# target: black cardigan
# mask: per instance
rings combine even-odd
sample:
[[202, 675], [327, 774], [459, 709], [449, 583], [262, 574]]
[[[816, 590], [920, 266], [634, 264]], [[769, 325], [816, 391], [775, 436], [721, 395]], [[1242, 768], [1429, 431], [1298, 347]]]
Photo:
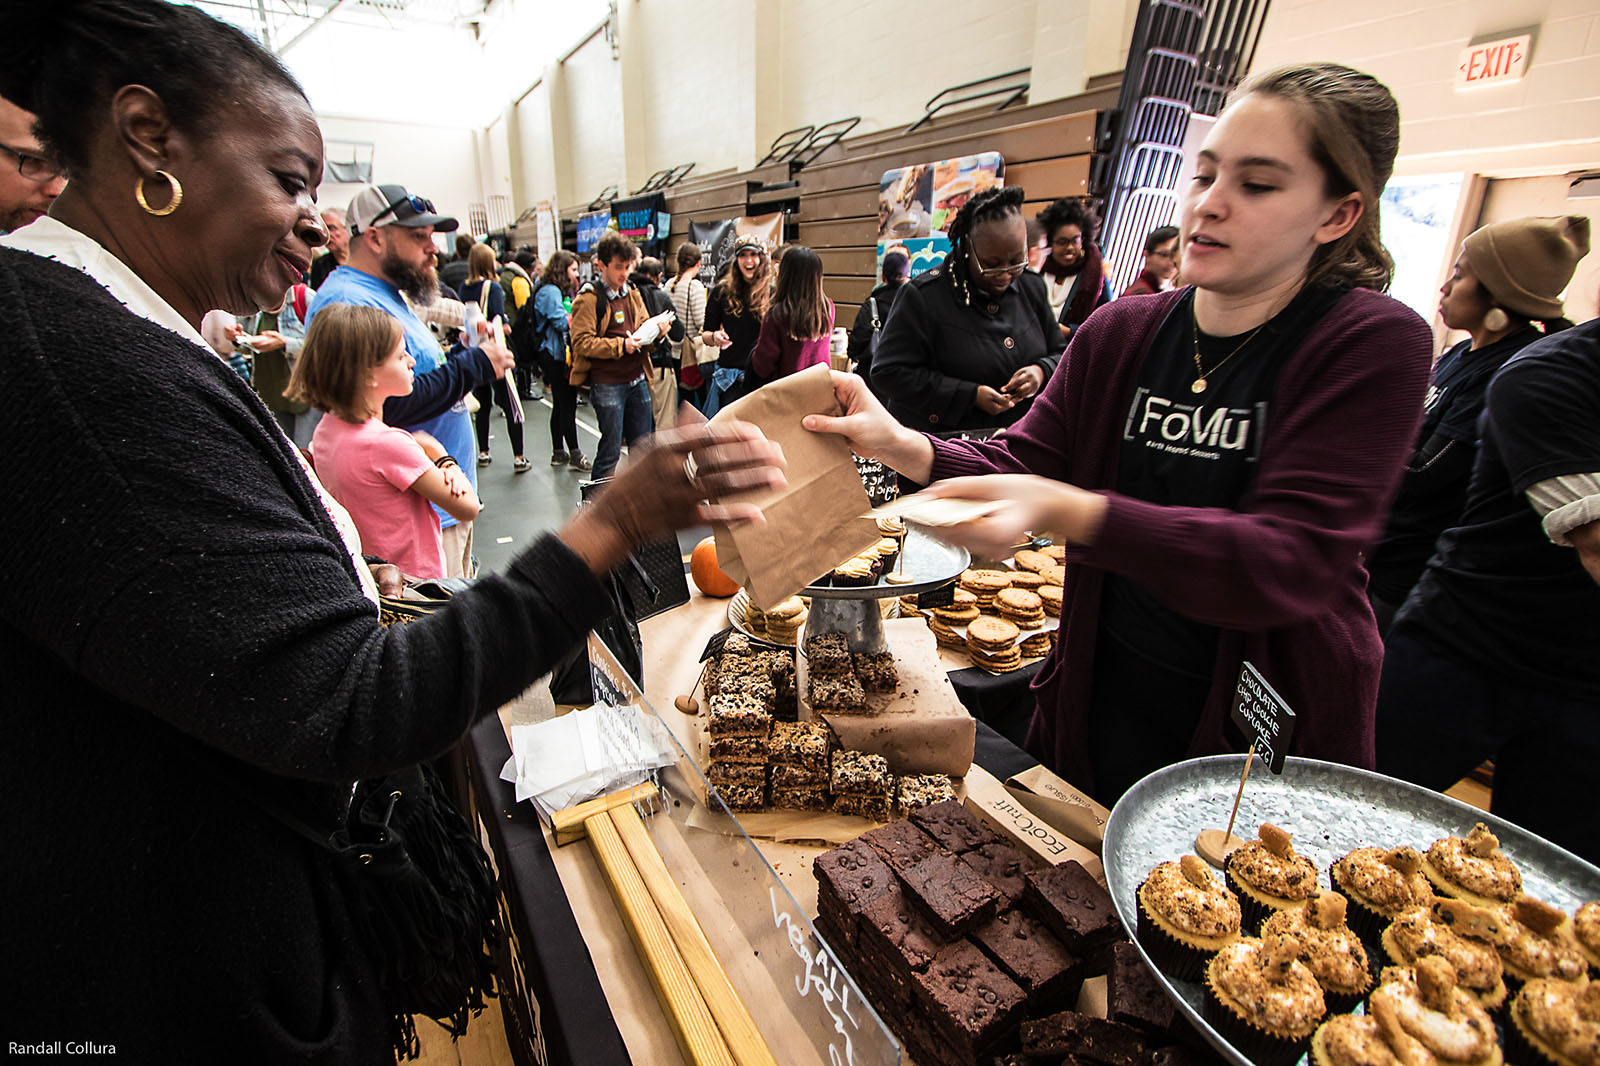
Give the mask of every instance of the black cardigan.
[[38, 256], [0, 247], [0, 388], [10, 412], [0, 429], [12, 483], [0, 519], [10, 560], [0, 663], [11, 693], [0, 772], [6, 782], [9, 855], [0, 878], [8, 1040], [111, 1042], [128, 1061], [378, 1063], [392, 1060], [365, 959], [349, 942], [347, 917], [324, 856], [261, 812], [241, 790], [264, 790], [308, 819], [330, 819], [352, 780], [433, 757], [547, 670], [592, 624], [608, 598], [578, 557], [547, 536], [433, 618], [383, 630], [327, 513], [262, 401], [219, 358], [125, 308], [86, 274]]
[[985, 413], [974, 404], [978, 384], [1001, 389], [1020, 367], [1038, 365], [1049, 380], [1066, 346], [1051, 312], [1042, 278], [1027, 270], [998, 297], [973, 290], [972, 306], [962, 306], [942, 268], [934, 268], [905, 283], [895, 299], [872, 363], [872, 384], [899, 421], [915, 429], [934, 432], [1007, 426], [1021, 418], [1032, 401], [1026, 401], [996, 416]]

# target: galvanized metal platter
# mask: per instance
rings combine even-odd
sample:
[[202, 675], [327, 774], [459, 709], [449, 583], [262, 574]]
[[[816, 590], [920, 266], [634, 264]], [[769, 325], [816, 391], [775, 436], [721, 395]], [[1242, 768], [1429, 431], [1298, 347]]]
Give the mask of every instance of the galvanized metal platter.
[[[930, 591], [959, 576], [970, 564], [970, 555], [966, 549], [942, 542], [912, 527], [907, 531], [899, 556], [886, 574], [876, 579], [872, 585], [860, 587], [807, 586], [799, 595], [820, 599], [876, 599]], [[889, 580], [888, 573], [904, 579], [899, 582]]]
[[[1438, 793], [1371, 772], [1311, 759], [1289, 758], [1280, 777], [1257, 766], [1244, 791], [1234, 832], [1248, 839], [1264, 821], [1290, 832], [1297, 850], [1308, 857], [1321, 873], [1321, 885], [1329, 888], [1328, 869], [1335, 860], [1357, 847], [1410, 845], [1424, 851], [1440, 837], [1465, 835], [1479, 820], [1489, 826], [1522, 874], [1526, 893], [1571, 912], [1585, 901], [1600, 899], [1600, 868], [1510, 823]], [[1135, 893], [1152, 867], [1194, 851], [1194, 839], [1202, 829], [1224, 829], [1243, 768], [1242, 754], [1189, 760], [1160, 770], [1137, 783], [1115, 806], [1105, 828], [1103, 856], [1107, 885], [1125, 929], [1133, 936], [1137, 921]], [[1136, 939], [1141, 956], [1196, 1029], [1236, 1066], [1255, 1066], [1203, 1019], [1201, 983], [1173, 980], [1156, 968]]]

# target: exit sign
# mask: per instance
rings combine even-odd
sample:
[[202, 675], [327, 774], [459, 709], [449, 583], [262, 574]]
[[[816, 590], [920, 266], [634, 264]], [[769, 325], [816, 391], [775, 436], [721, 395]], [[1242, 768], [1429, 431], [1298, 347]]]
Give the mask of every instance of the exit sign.
[[1521, 80], [1525, 74], [1532, 35], [1524, 35], [1476, 44], [1461, 51], [1454, 86], [1459, 90], [1510, 84]]

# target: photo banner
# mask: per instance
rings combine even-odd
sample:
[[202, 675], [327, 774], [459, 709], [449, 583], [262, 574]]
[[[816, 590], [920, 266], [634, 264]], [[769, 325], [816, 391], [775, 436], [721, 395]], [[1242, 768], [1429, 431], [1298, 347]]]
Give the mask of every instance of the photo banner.
[[578, 216], [577, 223], [576, 252], [581, 256], [587, 256], [610, 226], [612, 218], [610, 210], [604, 210]]
[[667, 233], [664, 195], [658, 193], [645, 196], [615, 200], [611, 206], [611, 214], [616, 220], [616, 227], [621, 234], [631, 240], [646, 255], [655, 255], [659, 253]]
[[878, 236], [880, 241], [944, 237], [955, 214], [973, 195], [1003, 185], [1004, 161], [997, 151], [893, 169], [881, 175], [878, 210]]

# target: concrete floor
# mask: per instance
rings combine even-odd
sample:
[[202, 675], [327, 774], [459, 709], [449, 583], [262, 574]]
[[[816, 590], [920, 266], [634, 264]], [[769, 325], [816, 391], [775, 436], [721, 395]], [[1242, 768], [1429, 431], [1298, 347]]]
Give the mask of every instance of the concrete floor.
[[[544, 532], [556, 529], [575, 511], [580, 499], [579, 482], [589, 475], [564, 467], [550, 467], [549, 422], [552, 410], [548, 401], [525, 402], [525, 453], [534, 465], [526, 474], [514, 474], [503, 413], [497, 408], [493, 411], [490, 432], [491, 465], [477, 469], [479, 494], [486, 507], [475, 523], [474, 550], [482, 573], [503, 571], [510, 559]], [[592, 459], [600, 436], [591, 406], [578, 408], [578, 437], [585, 454]], [[685, 557], [698, 541], [711, 533], [708, 526], [682, 531], [678, 537]]]

